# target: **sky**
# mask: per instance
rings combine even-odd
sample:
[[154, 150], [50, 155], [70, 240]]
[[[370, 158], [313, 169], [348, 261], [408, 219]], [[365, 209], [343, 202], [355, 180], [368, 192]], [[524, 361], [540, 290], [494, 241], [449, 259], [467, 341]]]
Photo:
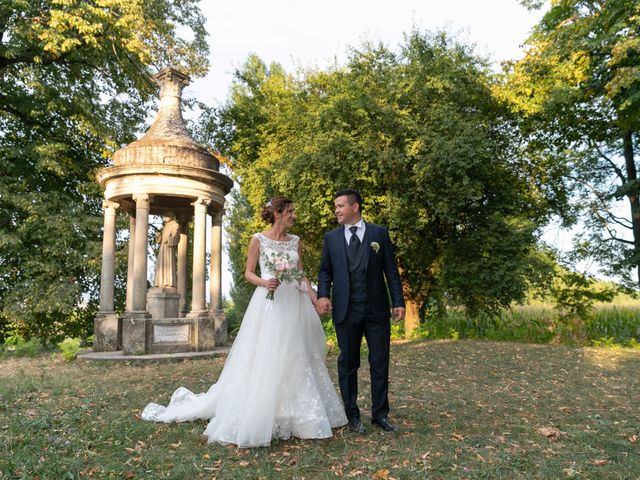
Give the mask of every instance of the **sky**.
[[371, 0], [328, 0], [313, 2], [298, 0], [241, 0], [227, 1], [203, 0], [200, 6], [206, 18], [209, 35], [211, 70], [205, 78], [197, 80], [184, 92], [210, 104], [222, 102], [226, 99], [234, 70], [240, 67], [251, 53], [255, 53], [266, 63], [278, 62], [290, 73], [298, 67], [323, 67], [344, 59], [349, 47], [357, 47], [367, 40], [381, 41], [392, 49], [403, 42], [403, 35], [414, 29], [433, 31], [445, 29], [449, 32], [457, 34], [462, 41], [476, 45], [478, 53], [489, 56], [496, 61], [518, 58], [522, 55], [521, 45], [543, 14], [539, 11], [528, 12], [517, 0], [395, 0], [391, 1]]
[[[335, 63], [342, 63], [350, 47], [359, 47], [364, 41], [382, 42], [392, 49], [403, 43], [403, 35], [415, 29], [422, 31], [445, 31], [455, 34], [461, 42], [476, 45], [476, 53], [490, 57], [498, 67], [500, 61], [520, 58], [523, 54], [521, 46], [542, 16], [542, 11], [528, 11], [516, 0], [395, 0], [391, 1], [369, 0], [328, 0], [313, 2], [298, 0], [241, 0], [227, 1], [203, 0], [200, 6], [206, 18], [209, 35], [211, 70], [205, 78], [195, 80], [184, 91], [184, 97], [193, 97], [210, 105], [220, 104], [226, 100], [234, 73], [253, 52], [267, 64], [278, 62], [290, 73], [299, 68], [324, 68]], [[226, 254], [223, 258], [223, 295], [229, 297], [230, 279]], [[561, 236], [556, 235], [555, 243], [561, 241]]]

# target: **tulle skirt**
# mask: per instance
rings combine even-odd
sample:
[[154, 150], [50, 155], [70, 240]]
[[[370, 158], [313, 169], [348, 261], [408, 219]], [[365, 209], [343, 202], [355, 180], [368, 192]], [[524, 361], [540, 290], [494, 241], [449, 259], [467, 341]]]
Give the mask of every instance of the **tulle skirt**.
[[204, 434], [210, 442], [236, 445], [240, 447], [268, 446], [273, 438], [287, 439], [292, 436], [307, 439], [332, 437], [332, 428], [347, 424], [343, 405], [330, 378], [325, 364], [326, 348], [324, 332], [319, 318], [306, 293], [299, 291], [293, 283], [283, 283], [277, 288], [273, 301], [266, 298], [267, 290], [261, 286], [256, 288], [246, 312], [240, 329], [218, 380], [206, 393], [194, 393], [181, 386], [175, 391], [167, 408], [150, 402], [142, 413], [142, 420], [161, 422], [180, 422], [202, 419], [210, 419]]

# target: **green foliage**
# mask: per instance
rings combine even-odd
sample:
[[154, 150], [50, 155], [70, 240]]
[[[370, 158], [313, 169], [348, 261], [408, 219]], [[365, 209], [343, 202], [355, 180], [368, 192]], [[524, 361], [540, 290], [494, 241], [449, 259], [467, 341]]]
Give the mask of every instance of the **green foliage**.
[[[452, 309], [427, 317], [425, 321], [416, 331], [415, 338], [446, 339], [453, 338], [452, 332], [458, 332], [458, 338], [535, 343], [560, 342], [570, 344], [591, 344], [598, 347], [606, 339], [617, 346], [632, 346], [640, 335], [640, 307], [635, 303], [615, 305], [600, 304], [592, 305], [589, 315], [576, 324], [575, 318], [566, 316], [565, 312], [550, 304], [516, 306], [502, 310], [496, 314], [486, 314], [470, 317], [460, 310]], [[420, 332], [428, 331], [428, 336], [422, 336]]]
[[593, 340], [600, 338], [613, 338], [616, 344], [625, 344], [630, 341], [640, 339], [640, 312], [637, 306], [633, 307], [616, 305], [606, 308], [597, 308], [592, 316], [586, 320], [583, 329], [585, 338]]
[[14, 356], [27, 356], [31, 357], [35, 356], [43, 351], [43, 346], [39, 339], [33, 338], [26, 340], [21, 336], [14, 332], [6, 337], [2, 346], [2, 353]]
[[[640, 183], [637, 176], [638, 133], [640, 126], [640, 40], [638, 36], [640, 25], [640, 2], [624, 0], [594, 2], [587, 0], [564, 0], [552, 3], [526, 43], [527, 53], [522, 60], [506, 65], [506, 88], [499, 87], [495, 89], [510, 102], [514, 110], [522, 114], [521, 129], [527, 136], [527, 152], [550, 172], [549, 181], [555, 183], [562, 182], [571, 193], [572, 207], [564, 212], [564, 222], [571, 223], [579, 213], [585, 223], [586, 231], [576, 239], [575, 259], [596, 258], [604, 267], [605, 273], [618, 276], [636, 290], [640, 281]], [[523, 0], [529, 7], [539, 7], [543, 2]], [[629, 206], [628, 213], [623, 213], [620, 208], [622, 199]]]
[[[193, 0], [92, 0], [88, 1], [46, 0], [39, 1], [7, 0], [0, 4], [0, 173], [0, 329], [16, 328], [27, 337], [34, 335], [55, 341], [61, 332], [73, 336], [86, 334], [91, 307], [84, 309], [78, 305], [97, 302], [101, 248], [101, 191], [95, 180], [96, 170], [105, 166], [114, 150], [133, 140], [148, 114], [155, 91], [148, 77], [149, 66], [176, 65], [193, 74], [204, 74], [207, 68], [204, 20]], [[118, 261], [122, 262], [124, 242], [119, 238]], [[65, 332], [62, 326], [68, 322], [74, 324]], [[120, 264], [118, 282], [122, 281]]]
[[325, 315], [321, 317], [322, 324], [325, 334], [327, 344], [331, 347], [337, 347], [337, 335], [335, 330], [335, 326], [332, 321], [330, 315]]
[[237, 190], [231, 191], [230, 205], [228, 212], [226, 230], [228, 237], [228, 254], [233, 282], [230, 293], [233, 300], [233, 308], [238, 328], [254, 291], [255, 287], [247, 282], [244, 277], [248, 247], [251, 236], [255, 231], [251, 229], [253, 213], [253, 209], [244, 196]]
[[615, 296], [617, 292], [616, 288], [612, 286], [599, 284], [592, 278], [577, 272], [573, 272], [564, 270], [558, 277], [550, 292], [556, 306], [560, 311], [563, 317], [584, 319], [588, 317], [593, 310], [593, 305], [597, 302], [610, 302]]
[[241, 324], [242, 318], [239, 314], [238, 310], [233, 302], [223, 297], [223, 308], [227, 322], [227, 329], [228, 335], [232, 338], [236, 336], [239, 330]]
[[[332, 193], [346, 185], [361, 190], [365, 199], [365, 220], [390, 226], [407, 298], [420, 307], [426, 300], [446, 298], [467, 308], [471, 313], [498, 309], [523, 298], [530, 285], [545, 280], [552, 264], [536, 250], [538, 230], [562, 201], [562, 196], [544, 183], [547, 173], [524, 156], [510, 113], [492, 94], [493, 76], [485, 61], [445, 34], [424, 34], [416, 31], [409, 34], [397, 53], [381, 45], [366, 44], [351, 53], [345, 66], [322, 71], [307, 71], [291, 77], [278, 65], [267, 66], [253, 55], [238, 72], [228, 103], [208, 117], [208, 129], [213, 129], [221, 149], [233, 158], [233, 169], [244, 197], [252, 209], [252, 221], [243, 216], [240, 229], [229, 236], [245, 246], [248, 234], [263, 227], [258, 215], [266, 199], [276, 194], [285, 194], [296, 201], [297, 227], [305, 243], [305, 271], [317, 271], [323, 234], [334, 227]], [[240, 261], [233, 265], [235, 279], [239, 277]]]
[[81, 349], [81, 340], [78, 338], [66, 338], [61, 342], [57, 344], [57, 345], [61, 352], [61, 356], [67, 361], [72, 361], [76, 359], [78, 353]]

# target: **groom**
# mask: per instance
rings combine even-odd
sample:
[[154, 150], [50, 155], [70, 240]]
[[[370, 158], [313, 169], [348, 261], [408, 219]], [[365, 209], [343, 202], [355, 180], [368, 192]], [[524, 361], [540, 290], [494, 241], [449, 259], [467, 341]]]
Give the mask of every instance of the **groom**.
[[[340, 227], [325, 235], [318, 281], [318, 311], [322, 314], [332, 312], [340, 353], [338, 360], [338, 369], [340, 389], [351, 431], [361, 433], [366, 432], [356, 403], [358, 390], [357, 373], [360, 363], [360, 348], [363, 335], [366, 339], [369, 351], [372, 403], [372, 423], [389, 432], [394, 432], [398, 429], [388, 420], [388, 377], [390, 342], [390, 316], [389, 295], [393, 306], [393, 315], [398, 321], [404, 317], [405, 312], [401, 281], [396, 264], [388, 230], [384, 227], [362, 221], [362, 198], [357, 190], [345, 189], [337, 192], [334, 197], [335, 213]], [[333, 286], [332, 302], [328, 300]]]

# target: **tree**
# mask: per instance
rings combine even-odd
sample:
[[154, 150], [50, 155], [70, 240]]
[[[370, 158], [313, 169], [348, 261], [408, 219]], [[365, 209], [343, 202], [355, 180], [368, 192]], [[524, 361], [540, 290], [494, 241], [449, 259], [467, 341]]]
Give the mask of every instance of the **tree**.
[[[555, 0], [526, 43], [527, 53], [522, 60], [507, 65], [505, 88], [501, 94], [511, 102], [513, 110], [523, 115], [522, 128], [527, 135], [529, 147], [542, 161], [564, 170], [563, 180], [572, 191], [575, 211], [582, 214], [588, 232], [577, 239], [576, 251], [597, 258], [603, 265], [605, 273], [620, 276], [628, 285], [637, 287], [640, 280], [640, 184], [638, 179], [636, 157], [640, 116], [640, 6], [639, 2], [624, 0], [598, 1], [576, 0]], [[620, 212], [619, 202], [625, 198], [629, 207], [629, 215]], [[524, 4], [532, 8], [540, 8], [543, 2], [527, 0]], [[632, 279], [632, 271], [636, 270], [636, 279]]]
[[4, 0], [0, 7], [0, 331], [9, 324], [27, 335], [51, 336], [60, 332], [61, 324], [84, 302], [96, 302], [99, 273], [101, 216], [101, 192], [95, 180], [95, 170], [106, 165], [113, 151], [131, 141], [146, 117], [152, 104], [154, 89], [149, 79], [149, 68], [172, 64], [196, 76], [205, 73], [207, 48], [204, 20], [197, 7], [197, 0]]
[[359, 189], [365, 197], [364, 213], [366, 220], [388, 225], [395, 245], [408, 305], [407, 331], [414, 329], [426, 302], [464, 304], [471, 313], [498, 308], [522, 298], [530, 282], [547, 266], [536, 253], [537, 230], [547, 220], [562, 192], [542, 189], [538, 170], [522, 154], [511, 113], [491, 94], [492, 76], [485, 62], [473, 54], [472, 50], [442, 34], [432, 35], [412, 32], [398, 54], [381, 45], [367, 45], [352, 51], [346, 66], [323, 71], [303, 72], [296, 78], [285, 74], [277, 64], [268, 68], [253, 56], [239, 73], [229, 103], [220, 111], [222, 148], [233, 157], [242, 191], [256, 211], [273, 194], [285, 194], [296, 200], [297, 224], [307, 248], [305, 262], [311, 272], [316, 271], [324, 232], [335, 226], [331, 199], [335, 190], [348, 186]]

